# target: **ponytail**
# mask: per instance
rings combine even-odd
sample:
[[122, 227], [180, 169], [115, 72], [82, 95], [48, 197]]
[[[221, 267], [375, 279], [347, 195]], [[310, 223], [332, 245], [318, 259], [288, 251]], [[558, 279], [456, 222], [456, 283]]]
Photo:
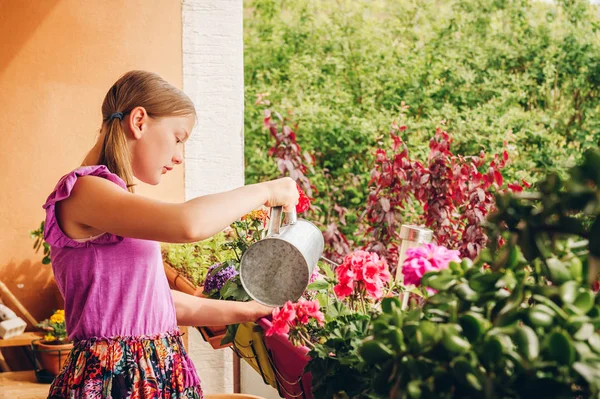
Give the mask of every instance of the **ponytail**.
[[120, 118], [112, 118], [103, 124], [104, 136], [104, 140], [98, 164], [107, 166], [110, 171], [120, 177], [126, 184], [130, 192], [133, 192], [134, 183], [133, 180], [133, 174], [131, 166], [131, 158], [128, 147], [125, 133], [120, 122]]

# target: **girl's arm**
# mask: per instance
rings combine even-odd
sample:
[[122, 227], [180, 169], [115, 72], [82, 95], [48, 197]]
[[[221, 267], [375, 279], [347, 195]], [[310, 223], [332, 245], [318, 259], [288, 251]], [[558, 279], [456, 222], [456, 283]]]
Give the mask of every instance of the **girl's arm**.
[[218, 300], [197, 297], [177, 291], [173, 290], [171, 291], [175, 307], [178, 326], [209, 326], [233, 324], [255, 321], [261, 317], [271, 314], [272, 308], [260, 304], [254, 301], [248, 302], [241, 302]]
[[91, 230], [110, 233], [126, 237], [174, 243], [201, 241], [214, 235], [242, 216], [262, 205], [271, 206], [282, 206], [290, 210], [298, 201], [298, 194], [295, 182], [289, 178], [284, 178], [262, 183], [244, 186], [231, 191], [198, 197], [183, 203], [166, 203], [130, 193], [108, 180], [94, 176], [85, 176], [77, 179], [70, 196], [57, 204], [57, 216], [65, 233], [72, 238], [82, 238], [80, 231]]

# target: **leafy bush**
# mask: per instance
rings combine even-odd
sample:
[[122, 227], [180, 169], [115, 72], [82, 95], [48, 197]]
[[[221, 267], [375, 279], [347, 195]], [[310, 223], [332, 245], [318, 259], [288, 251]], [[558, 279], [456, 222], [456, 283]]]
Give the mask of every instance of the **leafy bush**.
[[315, 206], [331, 209], [332, 201], [349, 211], [343, 215], [349, 223], [338, 225], [346, 237], [354, 234], [368, 195], [366, 188], [374, 157], [369, 157], [389, 128], [389, 122], [405, 114], [404, 123], [412, 127], [400, 136], [416, 159], [424, 159], [431, 132], [445, 119], [445, 128], [454, 138], [455, 154], [477, 154], [482, 147], [489, 153], [501, 153], [504, 141], [508, 141], [511, 160], [505, 170], [507, 181], [534, 181], [547, 169], [557, 169], [563, 176], [566, 168], [580, 158], [583, 149], [597, 145], [600, 138], [600, 22], [596, 8], [585, 1], [532, 2], [524, 0], [419, 0], [415, 1], [319, 0], [246, 0], [245, 37], [245, 78], [246, 86], [245, 149], [247, 182], [254, 182], [278, 175], [277, 167], [266, 154], [271, 144], [270, 134], [262, 128], [261, 104], [255, 105], [256, 95], [268, 92], [273, 103], [294, 111], [290, 116], [299, 123], [295, 130], [299, 145], [315, 153], [315, 175], [310, 180], [316, 186]]

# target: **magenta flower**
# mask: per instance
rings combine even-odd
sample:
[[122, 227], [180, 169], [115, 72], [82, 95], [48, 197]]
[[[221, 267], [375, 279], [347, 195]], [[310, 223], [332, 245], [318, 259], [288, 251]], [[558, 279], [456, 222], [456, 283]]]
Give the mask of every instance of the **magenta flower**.
[[449, 250], [443, 246], [439, 246], [435, 244], [426, 244], [422, 246], [414, 248], [409, 248], [406, 252], [406, 258], [402, 267], [402, 272], [404, 276], [404, 284], [419, 286], [421, 283], [421, 279], [426, 272], [435, 271], [448, 268], [450, 262], [460, 262], [461, 260], [459, 256], [460, 252], [456, 250]]

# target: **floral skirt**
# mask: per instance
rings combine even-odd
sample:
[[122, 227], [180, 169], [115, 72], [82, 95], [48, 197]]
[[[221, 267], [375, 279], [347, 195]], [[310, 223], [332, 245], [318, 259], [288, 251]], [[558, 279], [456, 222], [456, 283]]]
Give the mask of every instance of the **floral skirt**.
[[52, 383], [48, 398], [91, 399], [99, 398], [128, 399], [182, 398], [201, 399], [202, 395], [199, 378], [193, 365], [185, 351], [179, 331], [154, 336], [105, 338], [82, 340], [75, 343], [62, 371]]

